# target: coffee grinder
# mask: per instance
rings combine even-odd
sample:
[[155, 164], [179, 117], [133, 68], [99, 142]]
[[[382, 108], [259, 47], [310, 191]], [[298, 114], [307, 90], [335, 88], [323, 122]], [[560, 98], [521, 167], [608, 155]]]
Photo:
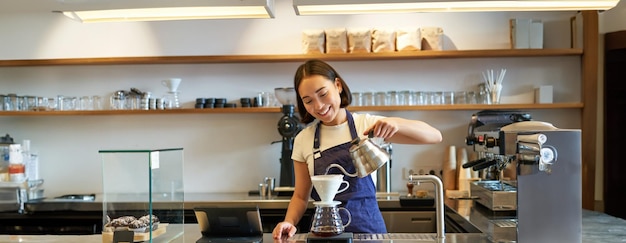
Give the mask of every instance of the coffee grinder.
[[293, 188], [295, 184], [293, 161], [291, 157], [293, 149], [293, 144], [295, 136], [301, 131], [303, 127], [298, 118], [294, 114], [296, 99], [296, 93], [294, 88], [288, 87], [283, 88], [275, 88], [274, 92], [277, 99], [282, 105], [281, 112], [282, 110], [283, 115], [279, 120], [277, 126], [278, 131], [282, 137], [282, 146], [280, 162], [281, 166], [279, 182], [279, 186]]

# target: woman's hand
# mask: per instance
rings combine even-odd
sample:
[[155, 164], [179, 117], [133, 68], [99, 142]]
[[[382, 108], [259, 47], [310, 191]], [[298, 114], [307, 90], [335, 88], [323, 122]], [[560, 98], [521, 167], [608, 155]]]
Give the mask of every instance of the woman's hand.
[[376, 137], [382, 138], [386, 141], [393, 136], [399, 131], [399, 125], [397, 121], [398, 120], [385, 118], [379, 120], [369, 129], [364, 133], [364, 135], [368, 135], [370, 131], [373, 132], [373, 136]]
[[397, 117], [387, 117], [379, 120], [363, 134], [368, 135], [370, 131], [373, 131], [373, 136], [383, 138], [385, 142], [404, 144], [431, 144], [440, 143], [442, 140], [441, 132], [437, 129], [422, 121], [405, 119]]
[[287, 222], [283, 221], [278, 224], [277, 225], [274, 229], [272, 234], [274, 239], [280, 239], [284, 237], [291, 237], [296, 233], [297, 229], [292, 223]]

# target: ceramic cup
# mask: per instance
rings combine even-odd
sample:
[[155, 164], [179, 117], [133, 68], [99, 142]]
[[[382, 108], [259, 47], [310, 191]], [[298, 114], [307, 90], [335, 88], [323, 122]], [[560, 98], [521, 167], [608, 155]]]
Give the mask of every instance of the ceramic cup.
[[180, 84], [182, 80], [183, 79], [177, 78], [172, 78], [161, 81], [162, 85], [168, 88], [170, 92], [177, 92], [177, 89]]
[[[344, 191], [349, 188], [349, 183], [343, 180], [343, 175], [316, 175], [311, 177], [311, 180], [322, 202], [330, 202], [334, 200], [335, 195]], [[339, 189], [344, 182], [346, 187]]]

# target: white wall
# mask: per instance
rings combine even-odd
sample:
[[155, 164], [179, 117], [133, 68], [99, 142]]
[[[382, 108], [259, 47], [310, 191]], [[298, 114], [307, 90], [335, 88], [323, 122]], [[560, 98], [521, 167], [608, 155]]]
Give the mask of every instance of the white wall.
[[[289, 1], [276, 1], [276, 18], [267, 20], [221, 20], [131, 23], [80, 24], [55, 14], [0, 14], [0, 30], [2, 41], [0, 59], [18, 59], [182, 55], [281, 54], [300, 54], [300, 32], [307, 28], [435, 26], [443, 27], [445, 35], [445, 49], [491, 49], [508, 48], [508, 18], [534, 16], [545, 20], [545, 48], [569, 48], [569, 17], [575, 13], [462, 13], [349, 16], [295, 16]], [[254, 113], [250, 114], [70, 116], [46, 117], [0, 117], [0, 133], [10, 133], [16, 140], [30, 139], [41, 155], [41, 172], [45, 181], [47, 197], [61, 194], [100, 192], [102, 188], [99, 149], [143, 149], [181, 147], [185, 149], [185, 189], [189, 192], [242, 192], [254, 189], [263, 176], [279, 176], [280, 144], [269, 144], [280, 138], [275, 126], [281, 114]], [[297, 63], [257, 63], [247, 64], [135, 65], [36, 67], [0, 67], [0, 93], [17, 93], [21, 95], [54, 96], [59, 94], [72, 96], [95, 95], [107, 97], [115, 90], [134, 87], [160, 95], [167, 91], [158, 82], [164, 78], [179, 77], [184, 80], [179, 89], [185, 107], [191, 107], [196, 97], [224, 97], [230, 99], [253, 96], [257, 91], [271, 91], [275, 87], [290, 86]], [[488, 68], [507, 68], [504, 96], [529, 91], [536, 85], [545, 84], [555, 85], [555, 102], [580, 102], [580, 86], [579, 57], [548, 57], [544, 58], [474, 58], [470, 59], [332, 62], [354, 91], [421, 90], [472, 90], [480, 81], [480, 72]], [[425, 120], [443, 131], [443, 144], [423, 146], [395, 145], [392, 172], [392, 190], [405, 190], [401, 177], [402, 168], [413, 168], [419, 166], [440, 168], [445, 147], [450, 145], [463, 146], [469, 120], [473, 111], [416, 111], [412, 112], [382, 112], [378, 114]], [[535, 120], [549, 121], [561, 128], [580, 128], [580, 111], [575, 109], [530, 111]]]

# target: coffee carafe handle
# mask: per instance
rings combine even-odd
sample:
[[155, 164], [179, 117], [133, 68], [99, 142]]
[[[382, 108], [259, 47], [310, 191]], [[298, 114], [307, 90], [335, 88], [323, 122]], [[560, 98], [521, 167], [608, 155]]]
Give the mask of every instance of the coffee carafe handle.
[[348, 226], [349, 226], [349, 225], [351, 222], [351, 214], [348, 209], [347, 209], [343, 207], [339, 207], [338, 210], [344, 210], [346, 213], [348, 217], [348, 222], [342, 226], [344, 227], [344, 228]]

